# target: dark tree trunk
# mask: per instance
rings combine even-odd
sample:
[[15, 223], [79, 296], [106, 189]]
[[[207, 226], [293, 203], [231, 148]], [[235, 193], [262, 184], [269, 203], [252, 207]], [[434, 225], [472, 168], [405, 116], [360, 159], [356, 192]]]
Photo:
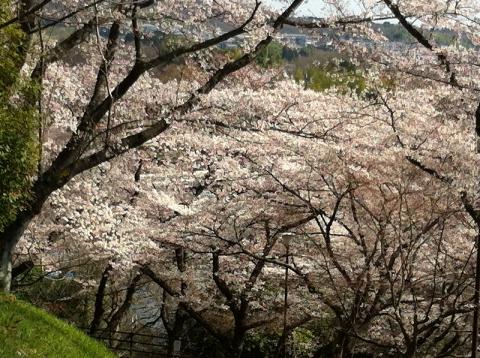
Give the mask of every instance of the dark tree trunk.
[[337, 334], [337, 335], [331, 346], [331, 357], [334, 358], [348, 358], [352, 356], [350, 350], [350, 338], [347, 332], [343, 330]]
[[6, 248], [3, 242], [0, 247], [0, 291], [6, 292], [10, 292], [11, 282], [11, 269], [12, 271], [11, 262], [11, 253], [10, 249]]
[[339, 332], [333, 341], [317, 350], [314, 355], [315, 358], [348, 358], [352, 357], [352, 353], [350, 351], [350, 338], [347, 333]]
[[169, 336], [167, 340], [167, 357], [174, 357], [175, 349], [175, 343], [176, 339], [173, 337]]
[[477, 233], [475, 245], [476, 245], [476, 259], [475, 274], [475, 278], [474, 305], [473, 319], [472, 326], [472, 336], [471, 357], [476, 358], [478, 355], [478, 330], [480, 310], [480, 274], [480, 228], [476, 228], [479, 233]]
[[113, 314], [105, 329], [104, 336], [111, 339], [115, 331], [119, 325], [122, 319], [129, 309], [132, 303], [132, 299], [137, 287], [138, 282], [143, 274], [138, 274], [133, 278], [131, 282], [127, 288], [125, 298], [122, 304]]
[[286, 338], [287, 338], [285, 333], [284, 331], [278, 340], [275, 352], [275, 357], [278, 358], [285, 358], [286, 356], [286, 346], [285, 348], [286, 342]]
[[[183, 331], [184, 325], [188, 317], [186, 313], [182, 309], [177, 308], [174, 319], [173, 326], [171, 329], [167, 329], [168, 338], [167, 343], [167, 353], [168, 357], [173, 357], [175, 352], [175, 342], [181, 338]], [[164, 325], [166, 324], [164, 321]]]
[[49, 173], [44, 173], [35, 183], [32, 189], [31, 200], [27, 205], [27, 209], [17, 214], [16, 219], [4, 228], [0, 233], [0, 292], [9, 292], [11, 284], [11, 262], [12, 254], [18, 242], [21, 238], [24, 232], [34, 217], [39, 214], [45, 202], [53, 191], [62, 187], [68, 181], [68, 177], [58, 178], [55, 174]]
[[229, 351], [229, 357], [236, 358], [240, 358], [242, 354], [244, 342], [245, 334], [245, 330], [242, 326], [236, 325], [233, 338], [231, 342], [231, 345]]
[[416, 351], [417, 349], [416, 344], [412, 343], [413, 344], [408, 345], [407, 350], [403, 356], [403, 357], [408, 358], [412, 358], [416, 356]]
[[105, 291], [108, 279], [112, 267], [109, 263], [105, 269], [102, 274], [101, 280], [97, 289], [94, 314], [89, 328], [89, 334], [92, 336], [96, 334], [99, 327], [105, 311], [104, 308], [103, 302], [105, 294]]
[[339, 340], [337, 352], [335, 352], [337, 357], [342, 358], [351, 357], [350, 346], [350, 337], [346, 334], [342, 334]]
[[12, 271], [12, 253], [19, 240], [22, 236], [28, 224], [31, 220], [31, 216], [20, 215], [17, 219], [6, 228], [3, 233], [0, 233], [0, 292], [9, 292], [11, 287]]

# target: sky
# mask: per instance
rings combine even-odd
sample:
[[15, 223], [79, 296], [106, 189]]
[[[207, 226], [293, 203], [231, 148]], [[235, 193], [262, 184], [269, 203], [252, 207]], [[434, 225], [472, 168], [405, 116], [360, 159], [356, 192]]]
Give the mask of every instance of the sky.
[[[322, 7], [324, 9], [325, 5], [325, 1], [313, 0], [306, 0], [299, 8], [296, 14], [303, 16], [313, 16], [320, 17], [325, 14], [325, 10], [322, 11]], [[277, 8], [285, 8], [288, 2], [286, 4], [285, 0], [265, 0], [265, 2]], [[348, 0], [344, 2], [346, 3], [350, 2], [352, 9], [356, 7], [353, 1], [348, 1]]]
[[[318, 5], [318, 1], [312, 0], [308, 1], [308, 0], [303, 4], [302, 4], [298, 11], [299, 15], [312, 15], [317, 16], [321, 15], [320, 6]], [[282, 8], [284, 8], [286, 4], [280, 0], [267, 0], [266, 3], [268, 3], [275, 7]]]

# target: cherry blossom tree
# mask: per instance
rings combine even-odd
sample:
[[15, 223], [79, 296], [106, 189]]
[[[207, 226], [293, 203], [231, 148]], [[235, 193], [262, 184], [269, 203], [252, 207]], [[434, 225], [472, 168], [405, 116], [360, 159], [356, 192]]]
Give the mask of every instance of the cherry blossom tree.
[[[478, 147], [475, 143], [478, 132], [478, 64], [475, 53], [478, 42], [478, 3], [470, 1], [461, 1], [454, 4], [440, 1], [425, 2], [413, 1], [396, 2], [392, 1], [383, 1], [377, 5], [389, 16], [394, 16], [412, 38], [412, 46], [405, 49], [400, 56], [380, 45], [366, 50], [363, 59], [368, 61], [381, 72], [386, 70], [400, 74], [399, 78], [407, 82], [395, 85], [425, 88], [432, 91], [432, 96], [418, 103], [426, 105], [442, 99], [443, 103], [437, 110], [445, 114], [450, 113], [453, 117], [448, 121], [453, 133], [457, 131], [457, 126], [462, 126], [470, 131], [460, 135], [460, 141], [467, 141], [472, 144], [461, 152], [457, 152], [450, 144], [452, 138], [447, 135], [436, 136], [440, 132], [413, 133], [414, 142], [402, 143], [402, 134], [398, 138], [400, 146], [407, 148], [412, 152], [405, 159], [438, 180], [456, 185], [458, 190], [455, 194], [462, 199], [464, 209], [470, 216], [472, 221], [478, 226], [478, 180], [475, 176], [475, 164], [450, 168], [444, 167], [448, 163], [453, 163], [449, 159], [458, 158], [463, 163], [463, 155], [474, 159]], [[477, 264], [475, 290], [473, 302], [475, 308], [473, 318], [471, 346], [472, 357], [477, 355], [480, 275], [480, 264]], [[455, 35], [450, 46], [441, 46], [435, 39], [435, 30], [452, 30]], [[392, 116], [392, 130], [398, 134], [394, 124], [404, 116], [403, 109], [389, 108], [388, 103], [383, 103]], [[430, 152], [434, 146], [424, 144], [437, 140], [447, 144], [442, 146], [443, 154], [439, 155], [438, 149]], [[410, 132], [420, 125], [416, 117], [411, 116]], [[306, 23], [298, 24], [310, 28], [322, 28], [322, 23]], [[468, 49], [462, 41], [466, 39], [472, 44]], [[437, 88], [443, 88], [442, 93], [435, 93]], [[436, 128], [445, 128], [447, 123], [443, 123]], [[348, 51], [362, 46], [354, 45]], [[457, 186], [463, 180], [463, 185]]]
[[[408, 98], [436, 98], [450, 93], [447, 88], [390, 91], [382, 88], [382, 81], [371, 81], [377, 95], [364, 98], [335, 91], [324, 93], [303, 90], [293, 82], [265, 77], [255, 78], [256, 72], [242, 72], [244, 91], [240, 93], [238, 85], [213, 91], [195, 111], [173, 125], [162, 141], [153, 141], [141, 151], [122, 157], [74, 179], [47, 204], [52, 207], [39, 217], [29, 231], [33, 237], [46, 237], [52, 229], [62, 231], [71, 248], [82, 246], [93, 259], [108, 260], [123, 276], [139, 270], [159, 284], [183, 309], [220, 338], [219, 327], [206, 318], [203, 305], [215, 302], [213, 310], [235, 318], [225, 332], [235, 332], [220, 340], [237, 353], [246, 329], [268, 312], [281, 316], [281, 278], [285, 267], [283, 243], [272, 241], [283, 233], [294, 234], [290, 249], [294, 263], [287, 266], [295, 275], [290, 284], [290, 305], [318, 319], [333, 316], [331, 344], [329, 354], [378, 350], [408, 356], [421, 349], [447, 354], [454, 348], [464, 349], [464, 336], [455, 333], [465, 328], [471, 301], [473, 231], [460, 197], [450, 194], [459, 190], [471, 190], [468, 174], [476, 161], [475, 156], [465, 156], [472, 142], [465, 141], [469, 127], [455, 124], [462, 117], [468, 120], [468, 107], [456, 113], [441, 111], [443, 99], [429, 100], [430, 106], [414, 104]], [[441, 168], [455, 177], [455, 184], [431, 179], [430, 174], [414, 163], [420, 160], [409, 147], [424, 146], [433, 159], [446, 151], [436, 143], [437, 135], [449, 138], [448, 159]], [[192, 255], [186, 268], [175, 259], [177, 251]], [[256, 286], [275, 286], [276, 300]], [[442, 346], [438, 336], [450, 340], [451, 347]], [[271, 303], [259, 310], [259, 302]], [[192, 153], [187, 158], [179, 154], [186, 151]], [[255, 271], [252, 287], [247, 284]], [[281, 87], [286, 95], [278, 96]], [[257, 90], [251, 90], [253, 79]]]
[[[43, 167], [32, 185], [31, 198], [13, 221], [1, 231], [1, 288], [8, 291], [10, 285], [11, 253], [31, 220], [38, 214], [51, 193], [65, 185], [73, 177], [141, 145], [164, 132], [175, 117], [187, 113], [196, 106], [201, 96], [207, 94], [228, 75], [249, 64], [259, 52], [272, 41], [272, 34], [279, 30], [285, 21], [303, 1], [293, 1], [273, 22], [267, 22], [267, 14], [257, 1], [246, 5], [240, 1], [213, 2], [206, 6], [197, 2], [134, 2], [127, 4], [111, 2], [73, 2], [70, 7], [50, 1], [36, 2], [22, 1], [15, 5], [19, 6], [18, 16], [3, 23], [1, 29], [20, 21], [26, 34], [38, 34], [39, 46], [34, 46], [33, 40], [37, 38], [32, 35], [30, 76], [40, 82], [60, 69], [67, 55], [74, 50], [84, 53], [89, 64], [72, 72], [83, 78], [83, 82], [73, 82], [73, 77], [67, 78], [61, 69], [61, 80], [71, 81], [72, 85], [60, 100], [77, 102], [68, 118], [63, 111], [54, 110], [55, 116], [47, 118], [59, 128], [69, 127], [70, 133], [64, 131], [62, 144], [44, 160]], [[140, 124], [130, 117], [126, 123], [120, 114], [122, 105], [127, 106], [130, 89], [138, 84], [153, 68], [162, 68], [181, 58], [187, 58], [193, 54], [199, 54], [200, 65], [207, 64], [205, 70], [200, 71], [196, 82], [190, 83], [190, 93], [170, 103], [168, 107], [154, 107], [153, 119], [145, 121], [146, 112], [136, 112], [142, 119]], [[161, 23], [160, 28], [168, 36], [173, 38], [173, 44], [153, 56], [147, 57], [142, 51], [141, 31], [139, 24], [142, 20]], [[208, 65], [208, 49], [226, 40], [249, 32], [250, 38], [245, 41], [245, 54], [236, 60], [224, 60]], [[72, 21], [77, 25], [75, 31], [65, 39], [49, 46], [43, 40], [42, 31], [52, 23]], [[134, 36], [133, 49], [121, 40], [121, 30], [130, 28]], [[220, 19], [234, 29], [220, 33], [215, 26], [211, 27], [211, 19]], [[108, 38], [104, 41], [100, 35], [101, 26], [108, 28]], [[52, 18], [51, 23], [43, 23], [40, 18]], [[41, 137], [50, 128], [46, 122]], [[37, 98], [38, 105], [42, 103], [43, 98]]]
[[[332, 338], [318, 350], [340, 357], [366, 350], [409, 357], [420, 351], [441, 357], [464, 351], [470, 342], [476, 356], [480, 265], [474, 265], [479, 235], [477, 155], [478, 84], [476, 51], [459, 45], [443, 48], [435, 44], [432, 30], [447, 28], [478, 45], [478, 5], [475, 1], [443, 2], [365, 2], [353, 8], [340, 3], [326, 4], [328, 17], [311, 22], [290, 17], [302, 1], [292, 1], [281, 15], [272, 16], [261, 4], [230, 1], [201, 4], [197, 2], [119, 3], [77, 4], [73, 14], [69, 8], [52, 15], [52, 2], [27, 5], [11, 23], [33, 17], [39, 11], [62, 21], [70, 18], [83, 24], [72, 35], [56, 44], [31, 44], [32, 62], [25, 65], [32, 77], [42, 81], [43, 94], [37, 101], [44, 116], [42, 169], [33, 183], [32, 200], [2, 234], [4, 288], [8, 288], [9, 261], [15, 246], [19, 255], [35, 246], [55, 266], [55, 252], [80, 249], [93, 259], [109, 263], [113, 275], [137, 278], [139, 272], [159, 285], [174, 303], [222, 341], [226, 350], [239, 355], [247, 330], [267, 323], [266, 311], [279, 316], [282, 269], [293, 271], [291, 305], [315, 318], [332, 317]], [[367, 90], [359, 94], [336, 88], [323, 93], [306, 90], [277, 72], [247, 66], [271, 40], [285, 23], [313, 32], [342, 26], [355, 36], [340, 38], [336, 48], [363, 70]], [[412, 45], [399, 51], [386, 46], [384, 38], [370, 25], [373, 20], [395, 18], [412, 37]], [[160, 21], [166, 40], [154, 55], [146, 53], [140, 34], [142, 22]], [[215, 44], [248, 33], [241, 41], [244, 54], [235, 61], [213, 49]], [[214, 302], [215, 310], [231, 320], [224, 331], [207, 319], [204, 306]], [[166, 82], [152, 71], [177, 65], [182, 75]], [[283, 234], [292, 235], [292, 263], [284, 264]], [[219, 17], [234, 29], [219, 34], [210, 20]], [[90, 62], [69, 63], [68, 52], [79, 51]], [[48, 24], [31, 20], [26, 31], [41, 33]], [[128, 26], [133, 34], [133, 49], [120, 35]], [[471, 343], [464, 332], [473, 309], [473, 325]], [[55, 230], [64, 237], [53, 244], [45, 240]], [[109, 27], [106, 41], [100, 34]], [[16, 245], [24, 233], [24, 244]]]
[[[477, 85], [475, 62], [468, 59], [470, 56], [469, 51], [461, 47], [442, 49], [420, 31], [416, 29], [408, 19], [407, 15], [411, 10], [411, 3], [401, 5], [385, 1], [386, 6], [402, 25], [417, 42], [421, 48], [431, 56], [435, 56], [439, 69], [428, 66], [424, 69], [412, 71], [411, 74], [434, 82], [439, 81], [450, 85], [451, 97], [461, 97], [461, 104], [456, 108], [454, 100], [449, 103], [452, 107], [445, 106], [442, 110], [456, 113], [461, 112], [468, 101], [479, 102], [476, 95]], [[467, 2], [460, 3], [453, 7], [448, 4], [432, 2], [425, 9], [434, 9], [436, 16], [422, 16], [425, 26], [434, 29], [441, 26], [451, 28], [476, 43], [478, 32], [476, 19], [478, 12], [478, 4]], [[465, 210], [470, 216], [479, 231], [478, 210], [478, 176], [474, 165], [467, 170], [455, 170], [453, 175], [457, 177], [468, 172], [469, 184], [474, 190], [460, 190], [459, 193]], [[477, 249], [477, 255], [475, 274], [474, 310], [472, 327], [471, 350], [472, 357], [476, 357], [478, 349], [478, 335], [480, 276], [480, 262], [478, 250], [480, 237], [478, 233], [475, 242]], [[479, 111], [480, 105], [470, 104], [469, 119], [465, 124], [471, 131], [470, 138], [474, 138], [475, 143], [470, 149], [472, 157], [478, 157]], [[444, 168], [439, 168], [435, 166], [438, 156], [431, 167], [423, 159], [409, 160], [413, 164], [440, 180], [447, 182], [456, 182], [450, 174], [442, 174]], [[410, 146], [414, 150], [421, 153], [423, 150], [422, 146]], [[396, 113], [392, 112], [392, 119]]]

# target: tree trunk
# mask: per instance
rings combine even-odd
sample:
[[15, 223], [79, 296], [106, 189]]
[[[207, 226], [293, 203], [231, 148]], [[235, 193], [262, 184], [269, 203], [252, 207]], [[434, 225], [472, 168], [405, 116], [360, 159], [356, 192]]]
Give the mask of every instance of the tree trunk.
[[275, 351], [274, 357], [279, 358], [284, 358], [290, 356], [287, 354], [289, 354], [286, 346], [287, 342], [286, 343], [287, 335], [285, 331], [284, 331], [280, 337], [277, 342], [277, 345]]
[[480, 274], [480, 228], [477, 228], [478, 233], [477, 233], [475, 245], [476, 247], [476, 257], [475, 276], [475, 280], [474, 303], [473, 301], [474, 307], [472, 329], [471, 357], [476, 358], [478, 355], [478, 330], [480, 310]]
[[167, 340], [167, 357], [172, 358], [170, 357], [175, 357], [175, 338], [169, 336]]
[[22, 236], [27, 226], [31, 219], [31, 217], [27, 217], [20, 215], [17, 219], [6, 228], [3, 233], [0, 233], [0, 292], [9, 292], [11, 287], [12, 269], [12, 253], [19, 240]]
[[18, 242], [23, 235], [26, 229], [33, 218], [41, 212], [43, 205], [53, 191], [62, 187], [67, 182], [67, 178], [61, 178], [61, 180], [53, 173], [44, 173], [35, 183], [32, 188], [31, 201], [26, 203], [27, 209], [18, 213], [16, 219], [5, 227], [0, 233], [0, 292], [9, 292], [11, 281], [11, 260], [13, 252]]
[[350, 337], [346, 334], [341, 334], [341, 335], [338, 340], [338, 343], [336, 348], [335, 357], [342, 358], [344, 358], [351, 357], [350, 346]]
[[174, 357], [176, 353], [178, 355], [179, 352], [175, 352], [175, 342], [180, 339], [182, 335], [185, 321], [188, 317], [184, 311], [178, 308], [177, 308], [172, 328], [168, 329], [164, 321], [164, 325], [167, 331], [168, 338], [167, 343], [167, 353], [168, 357]]
[[231, 347], [228, 352], [228, 357], [231, 358], [240, 358], [241, 356], [242, 351], [241, 347]]
[[93, 336], [96, 334], [99, 327], [105, 311], [104, 309], [103, 302], [105, 294], [105, 291], [110, 272], [112, 269], [112, 267], [109, 263], [104, 270], [97, 290], [95, 302], [94, 308], [95, 306], [93, 317], [89, 329], [89, 335]]
[[125, 298], [122, 304], [113, 314], [105, 329], [104, 333], [104, 337], [111, 339], [120, 324], [122, 319], [127, 312], [131, 306], [133, 296], [137, 288], [138, 282], [142, 276], [142, 274], [137, 274], [132, 280], [127, 288]]
[[405, 358], [412, 358], [416, 356], [416, 345], [412, 344], [411, 346], [407, 347], [407, 350], [403, 356]]
[[229, 357], [234, 358], [240, 358], [242, 354], [244, 342], [245, 332], [244, 328], [240, 326], [241, 327], [237, 326], [234, 332], [234, 336], [231, 342], [231, 346], [229, 352]]
[[6, 292], [10, 292], [11, 282], [11, 271], [12, 267], [11, 262], [11, 254], [10, 250], [6, 249], [5, 250], [2, 244], [0, 247], [0, 291]]

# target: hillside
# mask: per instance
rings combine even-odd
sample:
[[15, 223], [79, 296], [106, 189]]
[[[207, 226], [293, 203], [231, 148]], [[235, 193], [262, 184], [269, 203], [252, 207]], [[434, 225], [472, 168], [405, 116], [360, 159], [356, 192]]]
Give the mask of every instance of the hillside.
[[8, 358], [13, 357], [43, 358], [47, 357], [90, 358], [112, 358], [116, 356], [111, 353], [104, 347], [75, 328], [43, 311], [21, 301], [16, 300], [14, 296], [0, 296], [0, 357]]

